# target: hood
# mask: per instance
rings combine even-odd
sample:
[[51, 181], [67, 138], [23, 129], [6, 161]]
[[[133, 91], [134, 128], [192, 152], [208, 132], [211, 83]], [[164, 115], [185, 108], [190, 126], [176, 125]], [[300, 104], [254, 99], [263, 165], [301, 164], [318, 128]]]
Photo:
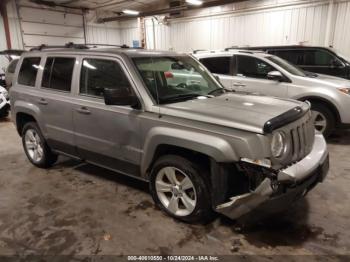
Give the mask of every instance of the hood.
[[288, 119], [283, 119], [281, 120], [281, 115], [287, 116], [289, 118], [290, 122], [295, 120], [295, 114], [291, 116], [291, 112], [298, 107], [304, 111], [309, 108], [308, 104], [290, 99], [281, 99], [272, 97], [247, 94], [226, 93], [220, 96], [204, 99], [195, 99], [177, 103], [169, 104], [161, 106], [161, 111], [163, 115], [168, 115], [205, 122], [219, 125], [263, 134], [267, 123], [271, 125], [271, 120], [278, 119], [279, 124], [287, 123]]
[[335, 88], [339, 88], [339, 87], [343, 88], [346, 87], [350, 87], [350, 81], [346, 79], [333, 76], [326, 75], [322, 74], [317, 74], [317, 77], [307, 77], [303, 79], [309, 82], [313, 85], [317, 84], [317, 85], [321, 86], [325, 86]]

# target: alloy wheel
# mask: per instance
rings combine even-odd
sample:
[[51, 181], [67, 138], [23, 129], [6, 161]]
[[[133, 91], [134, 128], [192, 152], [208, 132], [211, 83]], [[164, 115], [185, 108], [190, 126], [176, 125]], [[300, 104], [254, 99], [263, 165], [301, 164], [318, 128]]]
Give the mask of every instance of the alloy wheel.
[[195, 188], [189, 176], [179, 169], [174, 167], [165, 167], [160, 169], [156, 176], [155, 187], [158, 198], [162, 204], [168, 211], [177, 216], [187, 216], [192, 213], [196, 206], [197, 202], [197, 196]]
[[31, 159], [35, 162], [39, 162], [42, 160], [44, 152], [43, 153], [43, 148], [42, 143], [40, 137], [37, 132], [33, 129], [28, 129], [25, 134], [25, 139], [24, 137], [25, 143], [25, 147], [28, 154]]
[[316, 111], [312, 111], [312, 119], [314, 123], [315, 129], [321, 132], [322, 133], [326, 130], [327, 124], [327, 120], [325, 116], [320, 112]]

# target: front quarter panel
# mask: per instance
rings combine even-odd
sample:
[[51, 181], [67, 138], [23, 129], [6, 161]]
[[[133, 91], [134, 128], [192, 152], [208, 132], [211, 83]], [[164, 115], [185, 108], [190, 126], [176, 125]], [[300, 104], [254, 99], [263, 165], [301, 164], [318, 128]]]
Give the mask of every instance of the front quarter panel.
[[238, 161], [242, 158], [259, 159], [265, 158], [270, 156], [269, 138], [266, 136], [240, 130], [207, 124], [192, 122], [191, 127], [183, 122], [179, 125], [166, 123], [161, 120], [153, 122], [149, 120], [143, 126], [144, 138], [143, 155], [141, 163], [141, 174], [147, 177], [147, 172], [151, 166], [158, 146], [167, 145], [179, 147], [207, 155], [217, 162], [224, 163], [233, 163]]

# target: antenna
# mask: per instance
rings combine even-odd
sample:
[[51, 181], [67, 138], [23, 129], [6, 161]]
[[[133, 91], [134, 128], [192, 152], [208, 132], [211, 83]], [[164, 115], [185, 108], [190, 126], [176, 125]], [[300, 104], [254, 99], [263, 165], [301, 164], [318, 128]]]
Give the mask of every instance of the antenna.
[[[156, 92], [156, 97], [159, 111], [158, 112], [159, 115], [158, 116], [160, 119], [162, 116], [160, 110], [160, 101], [159, 96], [158, 87], [155, 71], [152, 71], [155, 82]], [[154, 63], [153, 57], [152, 56], [151, 59], [153, 65]]]

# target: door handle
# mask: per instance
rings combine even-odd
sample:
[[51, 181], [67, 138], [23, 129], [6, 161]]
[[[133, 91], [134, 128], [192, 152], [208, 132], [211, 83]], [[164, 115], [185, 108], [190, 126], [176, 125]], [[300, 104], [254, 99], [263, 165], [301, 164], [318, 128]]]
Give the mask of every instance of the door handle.
[[86, 107], [82, 107], [80, 108], [75, 110], [78, 112], [82, 114], [88, 115], [91, 114], [90, 109], [89, 111]]
[[39, 99], [38, 103], [42, 105], [47, 105], [48, 103], [44, 98], [40, 98], [42, 99]]
[[238, 87], [243, 87], [247, 86], [244, 84], [239, 82], [235, 82], [234, 84], [233, 82], [233, 86]]

